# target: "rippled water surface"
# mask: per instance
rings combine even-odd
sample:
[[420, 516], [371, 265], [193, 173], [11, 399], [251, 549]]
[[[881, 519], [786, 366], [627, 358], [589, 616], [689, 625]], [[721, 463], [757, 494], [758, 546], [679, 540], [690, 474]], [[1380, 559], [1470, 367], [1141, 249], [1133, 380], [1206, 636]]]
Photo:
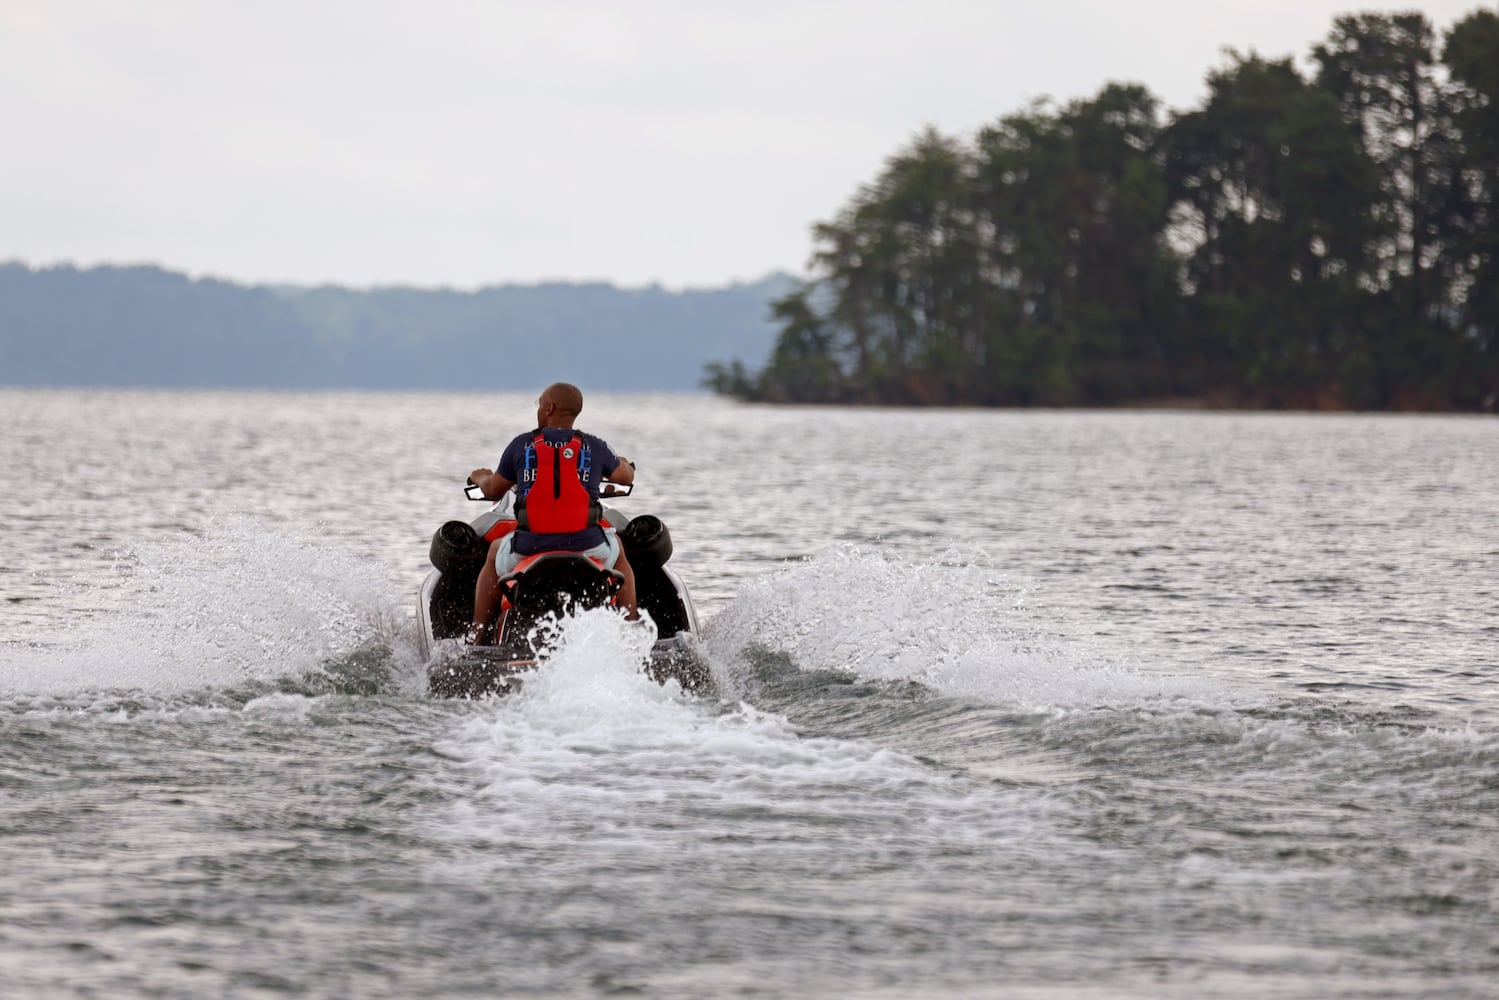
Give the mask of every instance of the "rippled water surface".
[[517, 699], [455, 704], [425, 698], [412, 612], [434, 527], [473, 512], [458, 485], [532, 418], [531, 396], [0, 391], [0, 867], [0, 994], [22, 996], [586, 996], [1489, 997], [1499, 982], [1499, 425], [1493, 418], [1238, 414], [757, 409], [691, 396], [591, 395], [583, 423], [639, 464], [634, 510], [663, 516], [704, 625], [718, 690], [704, 699], [652, 684], [635, 670], [644, 637], [604, 613], [569, 622], [562, 647]]

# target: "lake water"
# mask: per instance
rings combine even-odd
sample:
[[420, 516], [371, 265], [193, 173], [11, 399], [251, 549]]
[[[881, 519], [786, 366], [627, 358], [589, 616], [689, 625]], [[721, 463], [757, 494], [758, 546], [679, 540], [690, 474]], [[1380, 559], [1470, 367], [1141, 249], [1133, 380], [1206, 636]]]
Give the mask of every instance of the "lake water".
[[517, 699], [452, 704], [425, 698], [412, 614], [432, 532], [444, 519], [473, 516], [460, 482], [534, 418], [533, 396], [0, 391], [0, 398], [0, 995], [37, 997], [523, 996], [1492, 997], [1499, 994], [1499, 419], [1479, 417], [753, 408], [696, 396], [591, 395], [582, 423], [639, 464], [637, 495], [620, 505], [664, 518], [704, 626], [718, 691], [702, 699], [654, 685], [637, 672], [638, 637], [604, 612], [568, 624], [563, 647]]

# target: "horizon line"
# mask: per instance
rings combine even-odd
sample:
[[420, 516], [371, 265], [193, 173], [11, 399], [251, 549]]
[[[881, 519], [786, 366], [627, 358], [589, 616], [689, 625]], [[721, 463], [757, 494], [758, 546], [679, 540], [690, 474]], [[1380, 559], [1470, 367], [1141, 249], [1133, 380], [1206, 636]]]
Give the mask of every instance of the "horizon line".
[[81, 272], [104, 270], [153, 270], [181, 276], [194, 282], [205, 281], [272, 290], [336, 290], [363, 292], [402, 290], [469, 294], [499, 288], [581, 287], [602, 286], [625, 291], [663, 291], [676, 294], [698, 291], [711, 291], [751, 286], [783, 277], [800, 282], [808, 282], [810, 275], [774, 266], [755, 277], [728, 277], [717, 283], [670, 283], [656, 278], [638, 284], [603, 277], [551, 277], [528, 279], [500, 279], [475, 284], [441, 283], [425, 284], [401, 281], [347, 282], [336, 280], [285, 280], [236, 277], [205, 270], [200, 271], [152, 260], [107, 260], [82, 263], [69, 258], [35, 264], [20, 257], [0, 258], [0, 268], [18, 267], [36, 273], [52, 270], [71, 270]]

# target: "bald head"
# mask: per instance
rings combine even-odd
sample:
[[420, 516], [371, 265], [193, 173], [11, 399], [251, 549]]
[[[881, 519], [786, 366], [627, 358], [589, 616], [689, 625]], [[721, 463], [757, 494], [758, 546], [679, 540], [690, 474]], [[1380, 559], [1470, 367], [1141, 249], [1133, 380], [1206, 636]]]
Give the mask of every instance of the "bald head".
[[538, 426], [571, 428], [576, 418], [581, 412], [583, 404], [582, 393], [577, 387], [569, 383], [557, 382], [548, 386], [538, 398]]

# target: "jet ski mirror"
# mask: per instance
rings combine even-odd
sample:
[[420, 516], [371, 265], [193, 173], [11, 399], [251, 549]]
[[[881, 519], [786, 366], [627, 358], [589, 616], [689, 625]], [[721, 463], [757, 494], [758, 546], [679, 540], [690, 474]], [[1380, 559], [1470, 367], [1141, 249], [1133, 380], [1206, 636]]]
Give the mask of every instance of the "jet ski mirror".
[[464, 490], [466, 498], [472, 501], [485, 501], [490, 500], [483, 493], [479, 486], [470, 478], [468, 478]]
[[[633, 491], [633, 484], [626, 486], [620, 486], [606, 480], [603, 484], [600, 494], [601, 498], [615, 497], [614, 498], [629, 496]], [[632, 460], [627, 462], [633, 471], [637, 467]]]

